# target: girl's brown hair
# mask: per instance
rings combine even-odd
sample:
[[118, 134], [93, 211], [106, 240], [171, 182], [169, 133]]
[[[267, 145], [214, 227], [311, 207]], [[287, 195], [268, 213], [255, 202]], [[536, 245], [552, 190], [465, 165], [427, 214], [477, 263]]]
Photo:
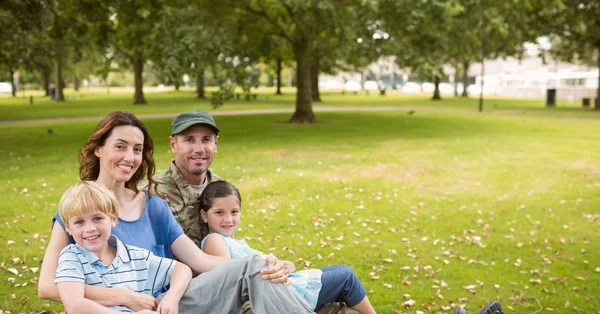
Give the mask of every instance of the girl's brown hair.
[[152, 191], [154, 186], [157, 184], [152, 178], [155, 171], [155, 166], [153, 158], [153, 142], [145, 126], [136, 116], [129, 112], [125, 111], [115, 111], [106, 116], [97, 126], [95, 130], [82, 148], [79, 153], [79, 161], [80, 167], [79, 172], [81, 181], [93, 181], [97, 180], [100, 170], [100, 163], [99, 159], [95, 154], [96, 149], [104, 145], [106, 140], [111, 134], [114, 128], [120, 126], [132, 126], [141, 130], [144, 136], [142, 159], [142, 163], [138, 169], [131, 178], [124, 186], [138, 193], [138, 183], [144, 179], [147, 175], [148, 185], [148, 191]]
[[[236, 186], [224, 180], [220, 180], [209, 183], [205, 188], [201, 194], [198, 199], [199, 207], [200, 211], [207, 211], [213, 206], [214, 202], [217, 198], [222, 198], [230, 196], [234, 196], [238, 199], [240, 208], [241, 211], [242, 199], [240, 193]], [[200, 226], [201, 240], [209, 234], [209, 230], [208, 225], [200, 218]]]

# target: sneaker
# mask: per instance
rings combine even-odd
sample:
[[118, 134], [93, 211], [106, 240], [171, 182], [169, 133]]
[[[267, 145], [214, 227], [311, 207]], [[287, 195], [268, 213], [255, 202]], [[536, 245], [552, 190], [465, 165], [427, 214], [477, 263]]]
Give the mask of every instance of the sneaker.
[[503, 308], [501, 304], [500, 303], [496, 301], [492, 301], [485, 306], [483, 308], [473, 314], [504, 314]]
[[463, 308], [460, 307], [456, 309], [455, 310], [453, 313], [454, 314], [467, 314], [467, 311]]

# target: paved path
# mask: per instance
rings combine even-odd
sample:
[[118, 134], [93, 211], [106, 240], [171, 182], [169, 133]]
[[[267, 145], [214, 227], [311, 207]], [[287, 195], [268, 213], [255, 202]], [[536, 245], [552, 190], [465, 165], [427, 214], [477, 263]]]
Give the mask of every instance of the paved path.
[[[313, 106], [313, 112], [332, 112], [355, 111], [406, 111], [415, 110], [412, 108], [406, 107], [384, 106], [373, 107], [359, 106], [345, 106], [341, 107], [333, 106]], [[54, 123], [63, 122], [92, 121], [100, 121], [104, 116], [91, 116], [89, 117], [77, 117], [57, 118], [41, 119], [19, 120], [0, 120], [0, 125], [11, 125], [34, 124]], [[214, 116], [225, 116], [248, 115], [270, 114], [285, 113], [293, 113], [296, 108], [275, 108], [273, 109], [255, 109], [243, 110], [221, 111], [211, 111], [210, 113]], [[154, 114], [135, 114], [140, 119], [165, 118], [172, 118], [179, 113], [158, 113]]]

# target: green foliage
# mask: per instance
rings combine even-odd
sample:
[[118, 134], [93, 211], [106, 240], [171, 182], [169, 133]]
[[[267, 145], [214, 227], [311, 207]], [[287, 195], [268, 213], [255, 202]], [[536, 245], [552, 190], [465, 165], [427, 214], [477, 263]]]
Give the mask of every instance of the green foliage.
[[582, 1], [562, 0], [559, 7], [554, 10], [545, 11], [546, 17], [548, 23], [546, 27], [553, 43], [550, 53], [555, 57], [562, 60], [600, 67], [600, 5], [593, 1]]
[[43, 30], [44, 24], [44, 12], [48, 9], [44, 1], [30, 1], [26, 3], [22, 1], [7, 0], [3, 2], [0, 8], [0, 43], [2, 43], [0, 51], [0, 70], [9, 75], [13, 72], [29, 63], [29, 57], [31, 54], [31, 50], [35, 49], [34, 45], [36, 36]]
[[226, 101], [231, 101], [234, 97], [235, 85], [230, 83], [226, 82], [220, 85], [218, 90], [214, 92], [211, 97], [211, 104], [214, 110], [224, 105]]
[[482, 57], [492, 59], [505, 56], [514, 56], [522, 53], [522, 43], [536, 39], [541, 33], [541, 26], [537, 27], [532, 22], [532, 17], [536, 10], [530, 1], [497, 1], [463, 0], [448, 1], [444, 0], [410, 1], [391, 1], [383, 0], [380, 6], [384, 23], [383, 29], [390, 34], [399, 66], [410, 68], [424, 78], [436, 76], [443, 77], [448, 74], [443, 71], [443, 65], [479, 61]]

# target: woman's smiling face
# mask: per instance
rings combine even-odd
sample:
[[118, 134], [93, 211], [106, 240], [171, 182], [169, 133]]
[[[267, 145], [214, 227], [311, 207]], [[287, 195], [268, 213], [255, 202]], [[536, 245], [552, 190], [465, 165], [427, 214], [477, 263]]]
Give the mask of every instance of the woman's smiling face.
[[138, 169], [142, 162], [142, 157], [144, 140], [144, 136], [141, 130], [136, 127], [127, 125], [125, 126], [118, 126], [113, 129], [110, 135], [106, 140], [104, 144], [96, 150], [95, 155], [100, 159], [100, 177], [109, 177], [118, 182], [128, 182]]

